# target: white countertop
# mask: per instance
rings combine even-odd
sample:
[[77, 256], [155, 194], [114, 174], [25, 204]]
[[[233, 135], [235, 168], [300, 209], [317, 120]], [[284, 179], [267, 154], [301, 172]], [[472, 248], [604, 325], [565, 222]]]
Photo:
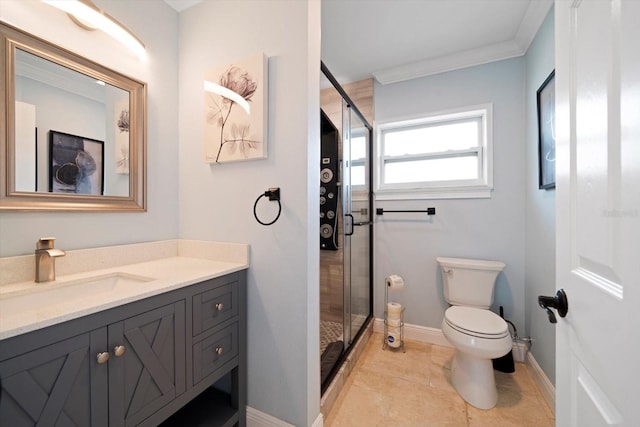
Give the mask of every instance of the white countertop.
[[[155, 260], [60, 276], [53, 282], [45, 283], [23, 282], [0, 286], [0, 340], [4, 339], [77, 318], [211, 279], [248, 268], [248, 259], [220, 261], [184, 256], [172, 256]], [[6, 305], [11, 303], [11, 298], [26, 294], [34, 295], [40, 292], [49, 292], [54, 289], [76, 286], [78, 282], [86, 281], [93, 278], [117, 274], [124, 275], [141, 276], [150, 280], [126, 286], [119, 286], [116, 291], [92, 293], [89, 284], [83, 285], [82, 294], [79, 298], [74, 298], [52, 304], [45, 298], [17, 312]], [[2, 305], [6, 308], [3, 314]]]

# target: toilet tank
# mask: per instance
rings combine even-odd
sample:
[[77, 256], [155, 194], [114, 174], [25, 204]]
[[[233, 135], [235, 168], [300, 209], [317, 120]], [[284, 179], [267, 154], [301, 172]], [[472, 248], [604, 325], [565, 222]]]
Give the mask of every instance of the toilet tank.
[[452, 305], [469, 306], [485, 309], [489, 309], [494, 299], [494, 291], [496, 279], [498, 275], [507, 265], [498, 261], [494, 261], [454, 258], [437, 257], [436, 260], [441, 267], [443, 278], [443, 288], [444, 296], [447, 302]]

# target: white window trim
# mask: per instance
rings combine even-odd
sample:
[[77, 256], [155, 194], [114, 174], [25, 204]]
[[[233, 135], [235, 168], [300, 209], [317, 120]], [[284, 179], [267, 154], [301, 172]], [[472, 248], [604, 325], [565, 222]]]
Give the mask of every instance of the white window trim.
[[[376, 161], [376, 167], [374, 179], [374, 191], [376, 200], [446, 199], [457, 198], [490, 198], [493, 187], [493, 107], [491, 103], [483, 104], [440, 111], [412, 117], [404, 117], [386, 120], [375, 124], [376, 132], [376, 142], [374, 146], [374, 153]], [[484, 135], [484, 145], [478, 149], [478, 153], [482, 155], [482, 176], [476, 180], [468, 180], [426, 183], [410, 183], [387, 185], [383, 185], [384, 159], [382, 155], [382, 134], [385, 130], [431, 123], [447, 120], [463, 119], [472, 117], [481, 117]]]
[[[365, 185], [355, 185], [351, 184], [352, 195], [358, 193], [366, 196], [357, 196], [361, 199], [363, 197], [368, 197], [367, 185], [366, 184], [368, 177], [368, 173], [370, 166], [370, 156], [364, 156], [366, 157], [351, 160], [350, 167], [357, 166], [364, 166], [365, 170]], [[368, 134], [369, 130], [365, 128], [362, 131], [356, 132], [356, 136], [359, 137], [361, 136], [365, 138], [365, 143], [368, 138]]]

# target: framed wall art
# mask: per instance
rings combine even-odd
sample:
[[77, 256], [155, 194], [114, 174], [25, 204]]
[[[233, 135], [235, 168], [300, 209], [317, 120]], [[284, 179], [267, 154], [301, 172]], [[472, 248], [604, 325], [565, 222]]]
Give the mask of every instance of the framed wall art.
[[49, 191], [55, 193], [98, 195], [104, 195], [104, 169], [103, 165], [104, 153], [104, 142], [97, 140], [51, 130], [49, 134]]
[[550, 74], [537, 91], [537, 108], [538, 130], [539, 181], [539, 189], [554, 189], [556, 184], [555, 171], [555, 89], [554, 79], [555, 70]]
[[220, 163], [267, 158], [267, 107], [268, 69], [266, 56], [262, 53], [209, 71], [205, 74], [204, 85], [204, 156], [207, 163]]

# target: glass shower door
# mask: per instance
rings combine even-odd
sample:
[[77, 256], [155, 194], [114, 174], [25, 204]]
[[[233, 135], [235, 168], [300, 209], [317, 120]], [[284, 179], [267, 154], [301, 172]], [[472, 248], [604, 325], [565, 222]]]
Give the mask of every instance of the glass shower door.
[[344, 272], [345, 283], [348, 287], [345, 291], [345, 334], [346, 342], [350, 344], [365, 322], [370, 311], [371, 243], [371, 231], [372, 225], [370, 207], [370, 184], [369, 164], [370, 160], [369, 145], [370, 132], [356, 112], [347, 106], [343, 111], [343, 163], [344, 167], [343, 178], [343, 204], [345, 231]]
[[371, 196], [370, 149], [372, 129], [338, 83], [322, 63], [321, 96], [320, 223], [320, 334], [321, 371], [322, 391], [326, 390], [332, 378], [348, 355], [355, 338], [363, 331], [365, 323], [372, 314], [371, 294], [372, 248]]

